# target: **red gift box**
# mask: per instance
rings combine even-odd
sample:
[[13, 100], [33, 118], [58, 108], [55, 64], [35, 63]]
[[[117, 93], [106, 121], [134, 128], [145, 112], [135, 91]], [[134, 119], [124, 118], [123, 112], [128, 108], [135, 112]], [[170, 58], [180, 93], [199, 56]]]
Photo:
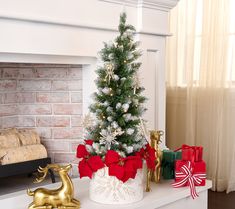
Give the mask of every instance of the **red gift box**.
[[[192, 169], [192, 174], [206, 174], [206, 163], [203, 161], [199, 161], [201, 162], [196, 162], [192, 163], [191, 161]], [[176, 160], [175, 163], [175, 173], [178, 172], [180, 172], [182, 167], [183, 167], [183, 166], [188, 164], [188, 161], [178, 160]], [[203, 178], [200, 184], [198, 185], [196, 183], [196, 186], [201, 186], [205, 186], [206, 178]], [[183, 178], [181, 177], [175, 177], [175, 180], [176, 182], [181, 180]], [[189, 185], [189, 183], [188, 181], [187, 184], [184, 185], [187, 186]]]
[[194, 198], [198, 196], [195, 186], [205, 186], [206, 180], [206, 165], [204, 161], [197, 162], [185, 161], [181, 160], [177, 160], [175, 163], [175, 183], [173, 183], [173, 187], [177, 187], [176, 188], [184, 186], [190, 186], [190, 188], [191, 196]]
[[202, 161], [203, 151], [203, 147], [201, 146], [190, 146], [185, 144], [183, 145], [182, 146], [182, 147], [174, 151], [182, 150], [182, 160], [187, 161], [197, 162]]

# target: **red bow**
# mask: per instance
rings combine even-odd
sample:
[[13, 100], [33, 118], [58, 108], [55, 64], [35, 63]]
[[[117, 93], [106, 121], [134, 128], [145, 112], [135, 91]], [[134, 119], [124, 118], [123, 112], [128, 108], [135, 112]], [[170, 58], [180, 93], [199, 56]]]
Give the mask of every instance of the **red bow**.
[[146, 162], [148, 169], [154, 170], [155, 168], [156, 154], [155, 156], [156, 150], [153, 148], [148, 144], [147, 143], [145, 150], [144, 148], [140, 148], [142, 149], [137, 153], [136, 154], [137, 156], [141, 156], [142, 158], [146, 160]]
[[131, 156], [124, 158], [123, 158], [116, 152], [112, 150], [108, 150], [106, 154], [105, 161], [106, 164], [109, 169], [109, 175], [117, 177], [118, 179], [124, 182], [125, 182], [130, 178], [135, 178], [137, 171], [137, 169], [142, 168], [142, 161], [140, 157], [141, 156]]
[[[85, 176], [88, 176], [89, 178], [93, 178], [92, 177], [93, 172], [95, 172], [99, 169], [104, 167], [104, 164], [100, 157], [101, 156], [92, 156], [87, 150], [85, 145], [78, 145], [77, 150], [77, 157], [79, 158], [83, 158], [79, 163], [79, 167], [78, 165], [80, 177], [81, 178]], [[92, 145], [93, 141], [91, 140], [85, 140], [86, 145]]]
[[175, 172], [175, 176], [176, 178], [180, 178], [181, 180], [172, 184], [172, 186], [176, 188], [181, 187], [189, 183], [191, 195], [193, 199], [197, 197], [198, 195], [195, 187], [196, 185], [200, 185], [203, 179], [206, 179], [206, 175], [205, 173], [201, 173], [193, 174], [193, 167], [191, 162], [189, 161], [187, 161], [187, 164], [183, 165], [180, 170], [179, 172]]

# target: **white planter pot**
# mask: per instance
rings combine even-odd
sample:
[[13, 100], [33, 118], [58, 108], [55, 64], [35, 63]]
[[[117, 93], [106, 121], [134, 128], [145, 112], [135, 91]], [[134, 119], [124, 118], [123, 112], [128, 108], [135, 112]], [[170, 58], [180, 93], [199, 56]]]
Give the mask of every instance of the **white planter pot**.
[[143, 173], [142, 169], [138, 169], [135, 179], [130, 179], [124, 183], [113, 176], [109, 176], [107, 167], [98, 170], [93, 176], [90, 183], [90, 199], [96, 202], [102, 203], [105, 204], [126, 204], [135, 202], [140, 201], [143, 197]]

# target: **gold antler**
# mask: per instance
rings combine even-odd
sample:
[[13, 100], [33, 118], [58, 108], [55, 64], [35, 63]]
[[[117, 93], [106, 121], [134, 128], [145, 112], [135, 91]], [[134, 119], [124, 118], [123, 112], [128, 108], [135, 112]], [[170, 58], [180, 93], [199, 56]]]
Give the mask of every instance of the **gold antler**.
[[44, 175], [37, 177], [34, 181], [34, 183], [38, 183], [42, 182], [45, 178], [48, 172], [48, 169], [55, 169], [57, 172], [60, 167], [59, 165], [55, 164], [48, 164], [47, 166], [43, 168], [39, 166], [38, 171], [40, 173]]
[[47, 166], [43, 168], [39, 166], [38, 171], [38, 172], [44, 174], [41, 176], [37, 177], [34, 181], [34, 183], [38, 183], [42, 182], [45, 178], [48, 172], [48, 167]]

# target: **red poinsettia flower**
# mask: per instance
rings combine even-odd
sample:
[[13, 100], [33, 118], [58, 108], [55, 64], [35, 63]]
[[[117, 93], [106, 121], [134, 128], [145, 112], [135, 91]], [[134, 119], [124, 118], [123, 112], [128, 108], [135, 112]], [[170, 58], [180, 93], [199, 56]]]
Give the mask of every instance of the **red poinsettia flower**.
[[156, 154], [156, 150], [153, 148], [148, 144], [147, 144], [145, 149], [143, 148], [142, 147], [140, 151], [136, 153], [137, 156], [141, 156], [142, 158], [146, 160], [146, 162], [148, 169], [154, 170], [155, 168], [156, 155], [154, 154]]
[[104, 167], [104, 164], [100, 157], [101, 156], [94, 156], [90, 155], [90, 154], [87, 150], [85, 145], [78, 145], [77, 150], [77, 157], [79, 158], [83, 158], [79, 163], [79, 167], [78, 165], [80, 177], [81, 178], [85, 176], [89, 176], [87, 177], [92, 178], [93, 171], [94, 172], [95, 172], [99, 169]]
[[124, 182], [125, 182], [130, 178], [135, 178], [137, 171], [137, 169], [142, 168], [142, 161], [140, 157], [138, 156], [130, 156], [125, 158], [121, 157], [118, 153], [112, 150], [108, 150], [105, 157], [105, 163], [109, 169], [109, 175], [117, 177], [118, 179]]

